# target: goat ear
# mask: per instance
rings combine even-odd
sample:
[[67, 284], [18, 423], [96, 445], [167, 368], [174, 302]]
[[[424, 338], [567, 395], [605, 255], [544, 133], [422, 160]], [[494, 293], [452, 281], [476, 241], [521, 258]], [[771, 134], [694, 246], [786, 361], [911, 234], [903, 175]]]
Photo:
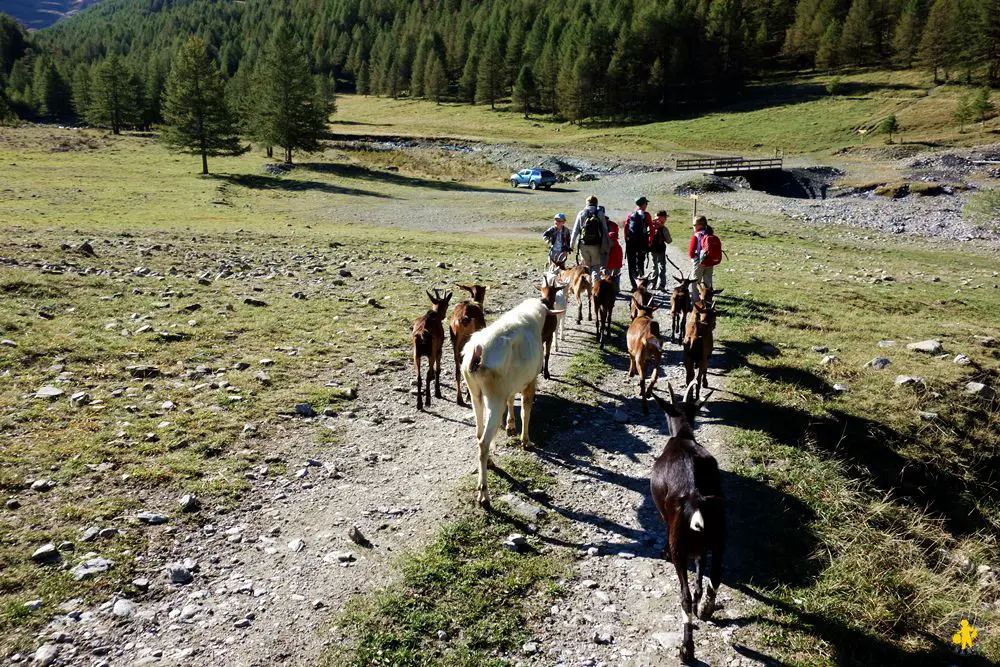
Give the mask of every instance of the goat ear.
[[723, 289], [715, 289], [711, 290], [711, 292], [713, 295], [717, 295], [723, 292], [725, 290]]
[[650, 394], [659, 406], [665, 413], [665, 414], [673, 416], [677, 414], [677, 412], [673, 404], [666, 401], [655, 392], [650, 392]]
[[435, 295], [430, 292], [430, 290], [425, 290], [427, 295], [432, 302], [436, 302], [437, 299], [436, 299]]
[[559, 310], [554, 310], [548, 309], [548, 313], [552, 315], [561, 315], [565, 313], [566, 311], [565, 309]]
[[472, 294], [474, 293], [474, 289], [470, 286], [467, 285], [455, 284], [456, 287], [460, 289], [464, 290]]

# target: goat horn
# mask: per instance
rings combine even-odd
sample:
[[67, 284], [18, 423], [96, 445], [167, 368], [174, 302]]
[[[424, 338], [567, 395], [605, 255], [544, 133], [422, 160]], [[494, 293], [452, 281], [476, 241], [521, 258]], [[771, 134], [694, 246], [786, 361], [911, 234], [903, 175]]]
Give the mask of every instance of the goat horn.
[[433, 301], [434, 301], [436, 297], [433, 294], [432, 295], [430, 290], [425, 290], [428, 297]]
[[666, 260], [683, 275], [683, 269], [682, 269], [671, 260], [669, 256], [666, 256]]
[[715, 389], [711, 389], [697, 404], [697, 407], [700, 409], [708, 400], [715, 392]]
[[676, 405], [676, 395], [674, 390], [670, 382], [668, 380], [667, 384], [667, 388], [671, 399], [671, 403]]
[[688, 384], [684, 393], [683, 402], [686, 403], [690, 402], [697, 389], [698, 380], [694, 380]]

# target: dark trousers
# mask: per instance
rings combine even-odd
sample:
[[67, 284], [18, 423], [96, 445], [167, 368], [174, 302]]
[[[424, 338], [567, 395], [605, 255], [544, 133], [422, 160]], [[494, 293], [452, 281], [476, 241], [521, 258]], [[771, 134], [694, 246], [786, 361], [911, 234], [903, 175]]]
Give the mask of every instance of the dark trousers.
[[633, 291], [636, 287], [636, 279], [642, 276], [645, 272], [646, 248], [642, 247], [626, 246], [626, 257], [630, 280]]

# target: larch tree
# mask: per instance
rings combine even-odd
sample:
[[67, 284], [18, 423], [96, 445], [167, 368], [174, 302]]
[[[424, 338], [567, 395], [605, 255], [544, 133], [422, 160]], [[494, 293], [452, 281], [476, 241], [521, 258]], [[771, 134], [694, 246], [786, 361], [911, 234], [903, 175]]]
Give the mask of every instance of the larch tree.
[[845, 60], [856, 65], [860, 65], [871, 59], [874, 41], [873, 22], [874, 14], [870, 0], [853, 0], [842, 29], [840, 39], [841, 52]]
[[72, 86], [72, 102], [75, 114], [79, 118], [84, 120], [91, 103], [91, 75], [89, 67], [85, 63], [80, 63], [74, 68], [71, 86]]
[[442, 60], [436, 51], [432, 51], [427, 60], [424, 78], [424, 90], [423, 94], [426, 99], [433, 99], [438, 106], [446, 94], [448, 89], [448, 79], [444, 64]]
[[256, 104], [253, 114], [253, 137], [264, 146], [279, 146], [283, 148], [285, 163], [292, 163], [294, 151], [317, 152], [321, 149], [320, 140], [326, 130], [327, 114], [323, 103], [317, 99], [314, 82], [306, 56], [288, 24], [282, 20], [265, 50], [255, 81]]
[[983, 30], [982, 50], [987, 69], [986, 73], [988, 82], [995, 86], [1000, 84], [1000, 0], [983, 0], [982, 4], [983, 16], [982, 24]]
[[113, 134], [118, 135], [123, 127], [134, 124], [138, 116], [135, 92], [133, 88], [131, 74], [113, 51], [105, 60], [93, 68], [90, 92], [90, 105], [85, 119], [92, 125], [110, 127]]
[[208, 174], [208, 156], [237, 155], [247, 150], [241, 145], [236, 123], [226, 103], [224, 86], [219, 68], [210, 56], [205, 43], [197, 37], [191, 37], [174, 58], [168, 77], [162, 103], [165, 125], [162, 136], [166, 144], [182, 152], [202, 156], [202, 174]]
[[502, 95], [505, 87], [505, 63], [503, 55], [502, 33], [498, 30], [492, 32], [486, 46], [479, 59], [476, 78], [475, 98], [477, 103], [489, 103], [492, 109]]
[[948, 76], [948, 71], [953, 61], [953, 55], [951, 42], [952, 0], [936, 0], [931, 8], [922, 36], [918, 52], [918, 57], [921, 65], [930, 69], [933, 73], [935, 83], [938, 83], [938, 71], [944, 69], [945, 80]]
[[920, 33], [920, 7], [919, 0], [910, 0], [904, 8], [899, 20], [896, 25], [892, 40], [893, 58], [897, 65], [906, 68], [911, 67], [916, 57]]
[[524, 118], [528, 118], [531, 113], [536, 107], [536, 102], [538, 95], [538, 87], [530, 67], [526, 64], [522, 66], [515, 83], [512, 94], [512, 99], [515, 109], [523, 112]]

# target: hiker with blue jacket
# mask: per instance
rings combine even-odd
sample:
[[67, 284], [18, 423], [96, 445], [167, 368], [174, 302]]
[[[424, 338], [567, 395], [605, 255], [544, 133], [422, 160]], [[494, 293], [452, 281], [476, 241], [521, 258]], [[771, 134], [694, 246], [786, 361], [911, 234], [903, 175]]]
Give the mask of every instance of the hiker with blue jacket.
[[564, 253], [568, 255], [571, 247], [571, 234], [569, 229], [565, 226], [566, 218], [565, 213], [557, 213], [552, 220], [554, 224], [543, 233], [543, 237], [549, 246], [549, 258], [550, 266], [559, 255]]
[[649, 232], [652, 225], [651, 215], [646, 211], [648, 204], [648, 198], [641, 196], [635, 201], [636, 209], [625, 221], [625, 251], [632, 290], [633, 292], [637, 289], [636, 279], [644, 275], [646, 255], [649, 249]]
[[607, 219], [603, 207], [598, 206], [598, 199], [596, 195], [590, 195], [587, 200], [587, 206], [578, 213], [571, 235], [571, 245], [577, 248], [580, 263], [589, 267], [592, 278], [595, 280], [603, 266], [603, 259], [607, 257], [610, 250], [610, 240], [608, 236], [608, 230]]

